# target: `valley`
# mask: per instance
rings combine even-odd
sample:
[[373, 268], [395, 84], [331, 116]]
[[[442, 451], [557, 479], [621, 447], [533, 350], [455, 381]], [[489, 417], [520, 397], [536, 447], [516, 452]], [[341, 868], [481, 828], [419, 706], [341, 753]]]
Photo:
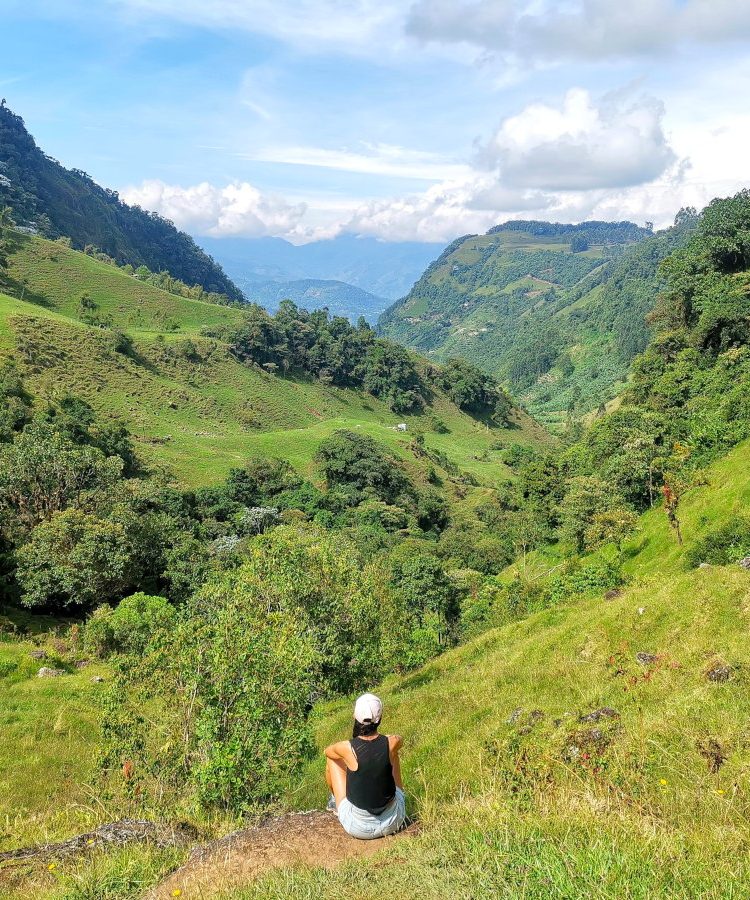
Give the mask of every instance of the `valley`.
[[[306, 282], [288, 261], [305, 257], [330, 268], [304, 271], [322, 292], [333, 278], [395, 300], [375, 329], [343, 307], [314, 308], [325, 293], [253, 298], [228, 258], [249, 248], [239, 237], [219, 266], [171, 223], [123, 203], [77, 170], [66, 170], [25, 139], [22, 157], [7, 150], [7, 131], [21, 127], [3, 104], [5, 171], [0, 222], [0, 894], [10, 900], [143, 900], [161, 897], [273, 900], [381, 893], [398, 898], [732, 898], [744, 896], [750, 802], [747, 687], [750, 578], [750, 191], [679, 212], [672, 227], [656, 230], [625, 221], [566, 224], [517, 219], [442, 246], [403, 246], [403, 266], [375, 273], [397, 250], [359, 236], [304, 246], [267, 238], [267, 277]], [[402, 734], [407, 807], [416, 824], [405, 836], [331, 859], [323, 749], [351, 731], [353, 698], [373, 689], [384, 701], [383, 729]], [[246, 841], [248, 857], [226, 874], [230, 836]], [[401, 300], [386, 287], [407, 282], [420, 253], [426, 268]], [[293, 820], [300, 857], [273, 843]], [[152, 840], [104, 840], [121, 828], [151, 833]], [[202, 884], [179, 880], [197, 861], [208, 861]], [[339, 260], [347, 245], [362, 241], [347, 271]], [[75, 854], [55, 846], [73, 838]]]

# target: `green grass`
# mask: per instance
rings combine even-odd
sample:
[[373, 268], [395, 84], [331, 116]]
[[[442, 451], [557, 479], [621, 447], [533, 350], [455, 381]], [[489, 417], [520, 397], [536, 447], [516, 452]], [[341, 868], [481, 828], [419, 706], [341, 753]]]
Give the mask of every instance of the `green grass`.
[[[50, 655], [44, 660], [33, 659], [29, 654], [38, 646], [35, 642], [6, 638], [0, 641], [0, 734], [0, 849], [68, 835], [71, 828], [82, 828], [102, 815], [90, 787], [95, 770], [99, 723], [95, 700], [103, 685], [91, 683], [92, 676], [103, 673], [102, 667], [94, 665], [78, 670], [55, 650], [53, 640], [45, 643]], [[56, 678], [38, 678], [37, 673], [41, 666], [64, 669], [66, 674]]]
[[[233, 309], [175, 297], [60, 244], [36, 238], [24, 240], [11, 258], [10, 274], [16, 286], [23, 285], [27, 301], [0, 294], [0, 356], [14, 353], [24, 360], [31, 390], [38, 396], [54, 398], [67, 390], [88, 400], [101, 415], [125, 419], [136, 439], [140, 454], [148, 464], [167, 466], [186, 486], [220, 482], [229, 469], [256, 455], [279, 455], [310, 476], [314, 471], [314, 456], [320, 442], [338, 427], [359, 430], [383, 441], [414, 467], [425, 469], [409, 450], [414, 431], [425, 431], [427, 447], [444, 452], [461, 468], [489, 485], [512, 475], [501, 461], [498, 446], [513, 443], [543, 443], [550, 438], [531, 418], [518, 411], [512, 429], [490, 429], [457, 409], [440, 391], [428, 412], [439, 415], [451, 431], [445, 435], [432, 433], [426, 416], [397, 416], [377, 399], [355, 391], [326, 386], [314, 380], [283, 378], [237, 362], [221, 342], [199, 336], [202, 326], [232, 320], [240, 314]], [[84, 292], [98, 303], [97, 312], [133, 337], [135, 352], [131, 357], [114, 351], [112, 331], [81, 323], [79, 301]], [[181, 342], [189, 336], [198, 350], [198, 359], [187, 358]], [[401, 420], [410, 428], [405, 436], [394, 429]]]
[[[641, 517], [640, 530], [623, 548], [629, 584], [617, 598], [585, 597], [489, 632], [406, 675], [392, 677], [376, 688], [386, 703], [385, 729], [405, 735], [404, 770], [411, 810], [424, 823], [421, 837], [389, 845], [376, 860], [350, 863], [333, 872], [300, 868], [277, 871], [230, 895], [233, 900], [388, 896], [394, 900], [474, 898], [745, 898], [750, 874], [747, 845], [750, 828], [750, 770], [748, 766], [750, 575], [737, 566], [688, 569], [661, 507]], [[180, 354], [178, 341], [139, 332], [134, 359], [113, 353], [107, 334], [83, 325], [55, 309], [0, 296], [0, 352], [28, 349], [32, 388], [48, 395], [64, 389], [79, 391], [102, 411], [125, 416], [145, 441], [172, 436], [165, 444], [138, 443], [154, 462], [166, 459], [188, 483], [208, 483], [251, 453], [282, 455], [307, 472], [318, 441], [337, 427], [360, 428], [381, 438], [415, 467], [407, 436], [392, 430], [395, 418], [376, 401], [358, 394], [279, 378], [237, 364], [219, 343], [196, 338], [201, 362], [190, 362]], [[54, 637], [7, 638], [0, 642], [0, 845], [7, 847], [67, 836], [103, 819], [118, 818], [91, 791], [98, 739], [95, 667], [75, 671], [60, 648], [68, 674], [56, 679], [38, 679], [30, 651], [43, 640], [56, 665]], [[0, 896], [65, 900], [135, 897], [180, 857], [133, 849], [9, 880], [0, 869]], [[686, 545], [747, 506], [750, 496], [750, 441], [713, 465], [679, 505]], [[527, 419], [516, 430], [488, 432], [439, 395], [434, 410], [452, 429], [447, 435], [425, 432], [428, 446], [440, 449], [487, 484], [504, 475], [491, 442], [538, 438]], [[321, 807], [326, 796], [319, 753], [290, 788], [285, 802], [291, 808]], [[318, 748], [348, 733], [351, 699], [317, 707], [313, 717]], [[561, 560], [560, 547], [529, 555], [527, 575], [542, 574]], [[717, 661], [732, 666], [732, 680], [716, 684], [705, 675]], [[620, 716], [586, 725], [579, 716], [607, 705]], [[713, 741], [725, 758], [716, 772], [708, 764]], [[645, 667], [635, 657], [640, 651], [656, 655]], [[423, 419], [408, 419], [412, 432]]]
[[[386, 705], [385, 728], [405, 735], [404, 768], [411, 809], [424, 821], [424, 837], [389, 848], [367, 871], [367, 890], [396, 898], [573, 897], [743, 897], [750, 871], [745, 849], [750, 825], [750, 770], [747, 765], [747, 725], [750, 715], [749, 669], [750, 574], [735, 566], [687, 570], [661, 509], [645, 514], [627, 566], [635, 581], [614, 601], [596, 597], [549, 610], [488, 633], [404, 677], [393, 677], [377, 688]], [[746, 504], [750, 491], [750, 446], [746, 444], [710, 469], [709, 484], [695, 489], [682, 501], [683, 526], [691, 538]], [[355, 883], [356, 863], [329, 874], [306, 870], [278, 872], [231, 898], [333, 898]], [[318, 709], [316, 727], [319, 747], [348, 733], [351, 703], [343, 701]], [[313, 760], [287, 801], [298, 808], [318, 807], [325, 799], [320, 758]], [[592, 725], [579, 722], [580, 715], [605, 706], [613, 707], [621, 716]], [[714, 683], [705, 676], [716, 660], [734, 667], [728, 683]], [[714, 740], [727, 759], [712, 773], [705, 753]], [[599, 727], [609, 743], [587, 746], [581, 735]], [[635, 660], [638, 651], [657, 655], [649, 667]], [[572, 757], [569, 746], [584, 747]], [[535, 724], [532, 709], [543, 714]]]
[[[745, 849], [750, 825], [750, 770], [747, 765], [750, 575], [737, 566], [687, 569], [661, 509], [644, 514], [625, 563], [633, 580], [620, 596], [606, 602], [600, 595], [568, 603], [487, 633], [404, 676], [394, 676], [375, 688], [385, 700], [385, 728], [405, 735], [404, 768], [411, 810], [424, 824], [423, 836], [388, 847], [377, 861], [347, 865], [332, 873], [294, 868], [270, 874], [231, 898], [332, 898], [343, 892], [363, 898], [375, 891], [397, 898], [647, 898], [740, 897], [750, 871]], [[28, 653], [31, 643], [0, 643], [0, 660], [7, 660], [2, 693], [9, 698], [1, 729], [11, 737], [0, 748], [0, 772], [6, 773], [0, 804], [5, 846], [81, 830], [96, 818], [116, 818], [116, 810], [101, 810], [86, 794], [97, 743], [90, 669], [46, 682], [36, 678]], [[88, 865], [68, 863], [42, 883], [24, 881], [13, 896], [55, 900], [96, 897], [95, 885], [130, 883], [125, 876], [155, 880], [169, 862], [135, 849]], [[681, 511], [687, 542], [747, 504], [750, 493], [750, 443], [744, 444], [707, 471], [707, 483], [691, 490], [682, 501]], [[285, 798], [290, 808], [317, 808], [325, 801], [321, 756], [314, 757]], [[317, 707], [313, 721], [318, 747], [345, 735], [350, 727], [350, 699]], [[728, 683], [712, 683], [705, 674], [716, 660], [732, 665], [734, 676]], [[578, 716], [604, 706], [615, 708], [620, 718], [581, 724]], [[718, 772], [711, 772], [704, 753], [714, 739], [727, 757]], [[582, 734], [598, 726], [610, 742], [587, 753]], [[638, 651], [657, 655], [649, 667], [635, 660]], [[572, 757], [568, 748], [581, 744], [583, 751]]]
[[58, 243], [35, 237], [19, 237], [17, 250], [9, 258], [8, 276], [17, 286], [21, 286], [27, 298], [71, 318], [80, 318], [80, 298], [85, 294], [97, 304], [96, 315], [131, 334], [152, 334], [174, 330], [182, 334], [196, 334], [202, 327], [239, 320], [240, 314], [236, 309], [179, 297], [140, 281], [115, 267], [107, 265]]

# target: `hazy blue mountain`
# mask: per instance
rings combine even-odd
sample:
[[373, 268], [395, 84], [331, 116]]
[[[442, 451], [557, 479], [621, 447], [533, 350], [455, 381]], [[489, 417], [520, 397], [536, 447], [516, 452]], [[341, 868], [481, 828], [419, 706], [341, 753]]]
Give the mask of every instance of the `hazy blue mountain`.
[[291, 299], [301, 307], [311, 310], [325, 307], [334, 315], [348, 317], [354, 324], [361, 316], [374, 325], [381, 313], [387, 308], [391, 301], [341, 281], [317, 279], [275, 280], [258, 280], [237, 278], [237, 281], [249, 301], [258, 303], [270, 311], [275, 313], [282, 299]]
[[392, 301], [406, 295], [430, 262], [443, 250], [443, 244], [410, 242], [385, 242], [368, 237], [342, 235], [333, 239], [296, 246], [280, 238], [199, 238], [199, 243], [240, 283], [251, 281], [312, 279], [343, 282], [374, 295]]

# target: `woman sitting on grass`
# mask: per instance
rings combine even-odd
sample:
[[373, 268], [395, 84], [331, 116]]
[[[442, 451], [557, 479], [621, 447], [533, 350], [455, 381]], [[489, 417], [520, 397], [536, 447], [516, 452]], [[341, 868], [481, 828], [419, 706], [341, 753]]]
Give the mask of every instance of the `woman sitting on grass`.
[[343, 829], [353, 837], [366, 840], [384, 837], [400, 830], [405, 822], [405, 801], [400, 769], [399, 752], [403, 742], [401, 736], [377, 734], [382, 715], [382, 702], [374, 694], [364, 694], [357, 699], [354, 709], [353, 740], [334, 743], [326, 748], [326, 781], [332, 794], [327, 808], [336, 812]]

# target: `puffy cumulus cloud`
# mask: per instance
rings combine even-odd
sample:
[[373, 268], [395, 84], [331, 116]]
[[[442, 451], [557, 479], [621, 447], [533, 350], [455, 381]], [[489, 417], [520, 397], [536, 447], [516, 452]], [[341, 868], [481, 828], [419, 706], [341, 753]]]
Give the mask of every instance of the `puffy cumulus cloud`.
[[486, 165], [499, 168], [503, 183], [509, 186], [553, 190], [595, 189], [602, 187], [621, 187], [650, 181], [666, 170], [675, 160], [675, 154], [669, 146], [662, 127], [664, 109], [661, 102], [649, 97], [634, 97], [625, 92], [607, 95], [597, 104], [587, 90], [576, 88], [568, 91], [560, 108], [540, 103], [529, 105], [519, 114], [505, 119], [490, 140], [480, 148], [479, 160]]
[[418, 39], [445, 44], [465, 43], [483, 51], [532, 62], [556, 62], [574, 59], [602, 59], [660, 55], [674, 48], [694, 44], [717, 44], [743, 41], [750, 37], [750, 5], [742, 0], [628, 0], [575, 0], [566, 4], [555, 0], [418, 0], [411, 7], [406, 30]]
[[158, 213], [173, 221], [180, 228], [194, 234], [220, 236], [239, 235], [253, 237], [270, 235], [287, 236], [295, 234], [306, 211], [305, 203], [291, 204], [278, 195], [263, 193], [247, 182], [235, 182], [220, 188], [205, 182], [189, 187], [167, 184], [158, 180], [146, 180], [141, 185], [124, 188], [120, 193], [124, 201]]
[[[676, 187], [684, 181], [686, 162], [680, 162], [668, 143], [662, 127], [663, 106], [659, 101], [624, 91], [611, 94], [596, 101], [586, 89], [570, 89], [559, 106], [536, 103], [503, 120], [490, 139], [478, 145], [475, 169], [464, 177], [436, 184], [420, 195], [371, 202], [360, 207], [342, 228], [391, 240], [449, 240], [461, 233], [483, 231], [502, 219], [530, 217], [576, 221], [606, 210], [609, 216], [620, 219], [626, 211], [641, 220], [663, 220], [655, 198], [662, 197], [664, 206], [673, 206]], [[643, 187], [659, 181], [659, 190]]]
[[437, 242], [451, 240], [459, 234], [486, 230], [492, 224], [493, 213], [486, 209], [476, 209], [472, 207], [472, 200], [476, 192], [476, 186], [470, 179], [465, 182], [448, 182], [432, 186], [421, 194], [385, 200], [377, 200], [361, 205], [347, 221], [342, 222], [341, 231], [373, 236], [390, 241], [412, 241]]
[[573, 190], [560, 191], [508, 188], [494, 176], [480, 175], [463, 183], [437, 185], [422, 194], [363, 204], [348, 220], [342, 222], [339, 230], [370, 235], [387, 240], [449, 241], [462, 234], [483, 232], [493, 225], [509, 219], [539, 219], [549, 221], [578, 222], [586, 219], [654, 221], [658, 228], [670, 224], [678, 208], [688, 205], [703, 206], [713, 195], [702, 185], [686, 181], [687, 163], [675, 163], [657, 179], [646, 184], [617, 189]]

